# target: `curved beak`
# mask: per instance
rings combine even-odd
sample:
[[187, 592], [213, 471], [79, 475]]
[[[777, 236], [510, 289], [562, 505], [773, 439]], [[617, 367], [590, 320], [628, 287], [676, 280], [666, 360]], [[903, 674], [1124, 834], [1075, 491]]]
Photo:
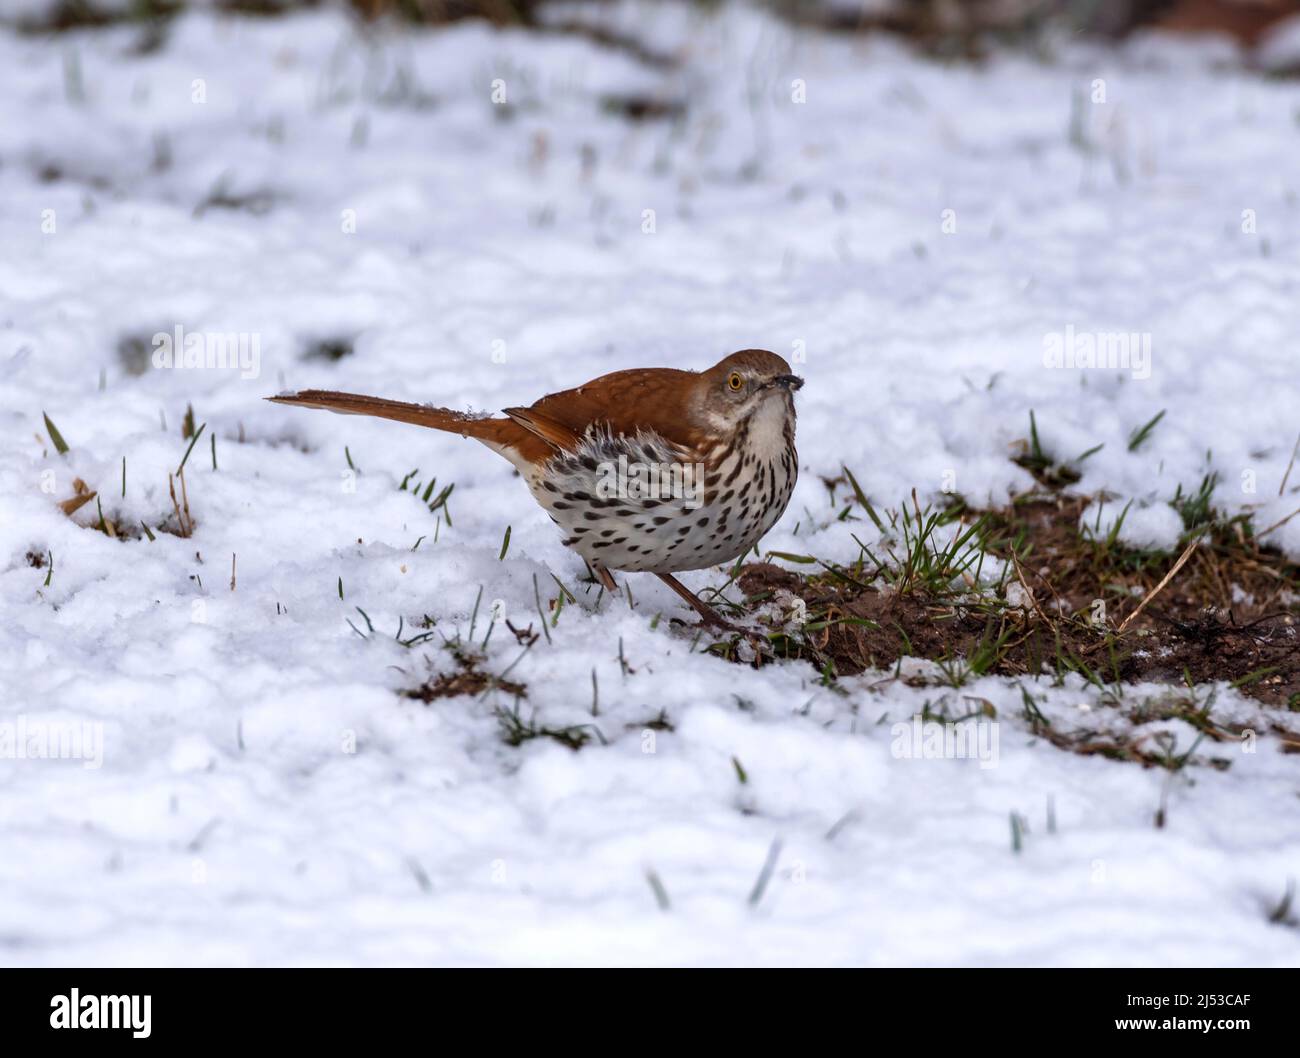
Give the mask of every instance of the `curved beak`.
[[798, 376], [792, 375], [777, 375], [773, 380], [773, 384], [784, 386], [790, 390], [795, 391], [802, 387], [804, 380]]

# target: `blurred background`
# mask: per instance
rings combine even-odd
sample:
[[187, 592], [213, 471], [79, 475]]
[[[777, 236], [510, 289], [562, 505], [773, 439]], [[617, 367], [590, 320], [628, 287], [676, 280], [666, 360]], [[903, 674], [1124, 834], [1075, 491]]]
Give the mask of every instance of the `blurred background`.
[[[789, 22], [850, 33], [886, 33], [906, 38], [935, 53], [976, 55], [991, 42], [1031, 44], [1049, 27], [1062, 26], [1079, 33], [1114, 39], [1150, 27], [1178, 32], [1223, 34], [1253, 49], [1300, 9], [1297, 0], [754, 0]], [[332, 6], [349, 7], [364, 19], [393, 18], [419, 24], [441, 24], [468, 18], [484, 19], [498, 25], [563, 27], [563, 18], [581, 7], [601, 6], [602, 0], [345, 0], [3, 0], [6, 20], [30, 33], [120, 22], [165, 19], [189, 8], [269, 16], [297, 10]], [[719, 0], [695, 0], [700, 8], [719, 7]]]

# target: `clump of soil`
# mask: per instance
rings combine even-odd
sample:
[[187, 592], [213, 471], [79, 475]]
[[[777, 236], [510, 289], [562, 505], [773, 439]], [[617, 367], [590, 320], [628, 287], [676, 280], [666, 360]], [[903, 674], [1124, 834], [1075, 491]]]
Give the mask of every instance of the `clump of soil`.
[[456, 653], [456, 670], [449, 672], [441, 672], [434, 674], [417, 686], [399, 691], [401, 697], [417, 700], [427, 704], [439, 699], [467, 695], [476, 696], [492, 688], [496, 688], [515, 698], [526, 698], [527, 690], [524, 684], [497, 677], [490, 673], [484, 672], [478, 667], [478, 658], [470, 654]]
[[[988, 673], [1012, 676], [1078, 672], [1096, 684], [1149, 680], [1184, 685], [1226, 680], [1264, 704], [1300, 711], [1300, 568], [1254, 541], [1238, 521], [1209, 527], [1184, 565], [1129, 623], [1124, 624], [1175, 565], [1178, 555], [1123, 550], [1112, 541], [1090, 539], [1078, 529], [1087, 498], [1035, 495], [1004, 511], [961, 514], [962, 522], [986, 521], [980, 540], [987, 554], [1012, 562], [1000, 592], [976, 591], [958, 581], [952, 591], [899, 587], [868, 567], [801, 575], [769, 563], [749, 564], [737, 578], [750, 614], [800, 598], [808, 614], [802, 629], [772, 632], [754, 664], [777, 658], [803, 658], [831, 676], [892, 667], [905, 655], [951, 665], [954, 680]], [[715, 645], [714, 651], [737, 660], [739, 640]]]
[[[528, 690], [524, 684], [482, 670], [481, 665], [486, 659], [483, 655], [456, 647], [452, 650], [455, 666], [453, 671], [435, 673], [418, 686], [399, 691], [399, 696], [429, 704], [437, 700], [468, 695], [478, 697], [490, 691], [499, 691], [513, 699], [510, 705], [496, 704], [492, 710], [501, 740], [510, 747], [517, 748], [535, 740], [551, 740], [576, 753], [595, 738], [605, 741], [594, 724], [554, 726], [538, 722], [535, 710], [525, 716], [524, 705]], [[512, 628], [518, 641], [530, 647], [538, 638], [537, 634]], [[648, 725], [671, 730], [666, 714], [662, 714]]]

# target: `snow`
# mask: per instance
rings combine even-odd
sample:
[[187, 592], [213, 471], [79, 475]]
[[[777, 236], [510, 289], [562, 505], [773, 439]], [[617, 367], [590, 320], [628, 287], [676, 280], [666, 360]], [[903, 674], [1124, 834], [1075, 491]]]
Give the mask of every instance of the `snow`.
[[[1034, 417], [1046, 451], [1079, 462], [1080, 482], [1149, 543], [1169, 547], [1179, 528], [1167, 501], [1219, 472], [1218, 505], [1271, 525], [1300, 505], [1299, 476], [1278, 496], [1297, 431], [1299, 135], [1293, 87], [1226, 65], [1221, 50], [1146, 38], [1125, 51], [1064, 44], [1044, 62], [1007, 54], [983, 66], [931, 64], [892, 41], [798, 34], [754, 9], [621, 5], [604, 15], [682, 61], [668, 70], [580, 38], [466, 24], [430, 31], [359, 28], [330, 10], [264, 20], [192, 14], [176, 20], [160, 48], [142, 53], [130, 27], [44, 38], [0, 33], [0, 88], [12, 119], [0, 124], [0, 513], [0, 721], [58, 733], [87, 723], [102, 741], [102, 763], [0, 755], [0, 962], [22, 964], [1296, 964], [1295, 932], [1267, 921], [1300, 863], [1296, 764], [1269, 725], [1298, 726], [1220, 686], [1214, 714], [1258, 727], [1252, 744], [1204, 746], [1180, 774], [1064, 752], [1034, 737], [1022, 714], [1026, 690], [1055, 725], [1132, 723], [1092, 686], [984, 678], [955, 691], [872, 672], [828, 688], [808, 665], [733, 666], [700, 650], [684, 605], [653, 578], [631, 577], [635, 609], [580, 587], [581, 567], [504, 460], [458, 437], [264, 403], [283, 388], [335, 388], [490, 411], [630, 365], [706, 367], [731, 350], [763, 346], [797, 361], [801, 481], [765, 548], [849, 560], [874, 527], [837, 521], [822, 481], [847, 465], [880, 509], [954, 489], [974, 504], [1001, 504], [1033, 482], [1011, 459]], [[493, 625], [484, 669], [526, 684], [523, 719], [600, 729], [579, 753], [545, 739], [507, 746], [493, 711], [513, 704], [501, 690], [422, 703], [395, 694], [455, 665], [438, 637], [404, 648], [427, 614], [440, 634], [485, 637], [493, 608], [521, 628], [558, 592], [552, 572], [579, 596], [526, 655], [504, 624]], [[969, 715], [974, 700], [995, 710], [997, 760], [899, 758], [892, 726], [923, 710]], [[173, 511], [167, 481], [186, 451], [179, 427], [187, 403], [206, 427], [185, 468], [194, 537], [114, 540], [99, 532], [94, 500], [69, 519], [57, 507], [83, 478], [118, 526], [156, 525]], [[152, 336], [183, 331], [256, 337], [257, 368], [153, 368]], [[1150, 368], [1047, 365], [1048, 345], [1066, 335], [1149, 337]], [[687, 103], [684, 120], [634, 122], [608, 111], [603, 96], [640, 94]], [[417, 466], [419, 483], [454, 484], [449, 525], [398, 485]], [[1144, 725], [1188, 751], [1197, 734], [1180, 720]], [[775, 840], [778, 865], [755, 907], [747, 901]], [[1300, 517], [1275, 531], [1276, 544], [1300, 557]], [[322, 341], [352, 344], [341, 360], [304, 356]], [[1123, 687], [1125, 708], [1172, 692]], [[63, 457], [45, 439], [44, 412], [69, 443]], [[1164, 418], [1133, 452], [1128, 437], [1164, 409]], [[255, 211], [199, 203], [251, 195]], [[672, 906], [659, 910], [646, 871], [660, 879]], [[710, 570], [683, 578], [697, 589], [726, 579]], [[1011, 814], [1028, 828], [1013, 852]]]
[[1139, 506], [1102, 501], [1090, 504], [1082, 513], [1079, 520], [1079, 530], [1085, 537], [1101, 541], [1113, 538], [1123, 545], [1136, 550], [1180, 550], [1179, 543], [1185, 531], [1184, 524], [1176, 511], [1165, 502]]

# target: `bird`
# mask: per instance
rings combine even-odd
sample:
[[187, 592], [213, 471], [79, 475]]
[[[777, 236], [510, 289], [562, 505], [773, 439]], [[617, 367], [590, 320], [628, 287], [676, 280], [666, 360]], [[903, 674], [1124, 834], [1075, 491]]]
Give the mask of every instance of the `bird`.
[[745, 554], [777, 523], [787, 506], [798, 477], [794, 393], [804, 384], [784, 358], [768, 350], [746, 349], [728, 355], [708, 369], [636, 368], [605, 374], [574, 388], [545, 395], [529, 406], [505, 408], [501, 416], [476, 415], [428, 405], [348, 393], [310, 389], [266, 398], [274, 403], [394, 420], [476, 439], [514, 464], [533, 496], [563, 532], [563, 544], [578, 553], [609, 592], [619, 592], [612, 573], [652, 572], [696, 611], [708, 626], [735, 627], [678, 581], [673, 574], [727, 563]]

